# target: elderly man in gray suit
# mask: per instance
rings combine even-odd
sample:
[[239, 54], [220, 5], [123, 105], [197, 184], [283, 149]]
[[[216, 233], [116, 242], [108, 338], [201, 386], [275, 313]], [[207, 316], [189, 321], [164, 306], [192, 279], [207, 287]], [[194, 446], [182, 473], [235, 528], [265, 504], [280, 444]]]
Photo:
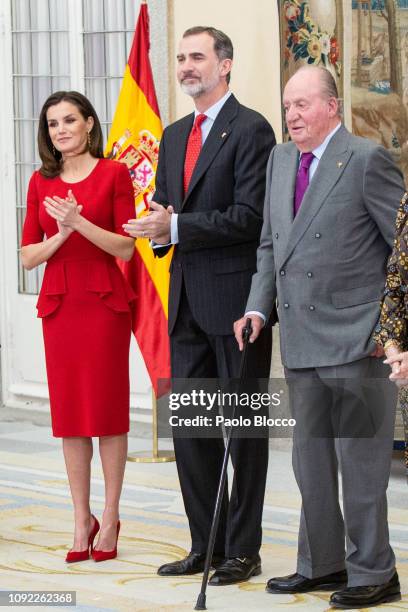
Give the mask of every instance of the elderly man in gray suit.
[[[249, 341], [254, 342], [277, 301], [280, 324], [281, 352], [288, 382], [301, 382], [301, 393], [290, 392], [291, 408], [298, 423], [294, 433], [293, 466], [302, 497], [302, 506], [299, 535], [297, 573], [288, 576], [269, 579], [266, 590], [271, 593], [297, 593], [315, 590], [339, 590], [331, 595], [330, 605], [343, 609], [364, 607], [400, 599], [400, 586], [388, 534], [386, 492], [390, 471], [395, 408], [384, 411], [380, 428], [373, 437], [308, 436], [299, 423], [306, 425], [312, 418], [325, 419], [332, 407], [334, 381], [387, 377], [388, 373], [372, 337], [379, 315], [379, 306], [384, 285], [386, 264], [393, 242], [396, 212], [404, 190], [402, 176], [385, 149], [368, 140], [351, 135], [341, 123], [336, 84], [330, 72], [323, 67], [301, 67], [286, 84], [283, 100], [287, 124], [292, 142], [276, 146], [271, 153], [268, 165], [263, 230], [245, 316], [234, 324], [236, 338], [242, 350], [242, 329], [248, 315], [252, 320], [253, 333]], [[338, 501], [338, 464], [342, 471], [344, 521]]]

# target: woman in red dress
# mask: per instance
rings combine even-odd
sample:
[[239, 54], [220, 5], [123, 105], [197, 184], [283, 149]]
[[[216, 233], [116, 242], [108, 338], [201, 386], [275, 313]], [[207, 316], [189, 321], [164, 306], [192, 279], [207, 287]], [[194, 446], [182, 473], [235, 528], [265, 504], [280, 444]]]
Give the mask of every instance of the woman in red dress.
[[[49, 96], [42, 109], [39, 120], [38, 143], [42, 167], [32, 175], [28, 189], [27, 212], [23, 232], [21, 255], [23, 266], [29, 270], [47, 261], [37, 306], [38, 314], [42, 319], [53, 433], [63, 439], [63, 449], [75, 513], [74, 544], [66, 559], [70, 562], [88, 559], [90, 551], [95, 561], [115, 557], [119, 525], [119, 502], [127, 454], [127, 433], [129, 429], [129, 351], [131, 328], [131, 303], [135, 297], [116, 264], [116, 257], [129, 261], [134, 251], [134, 240], [125, 235], [121, 225], [134, 216], [133, 187], [126, 165], [103, 158], [102, 132], [96, 112], [85, 96], [76, 92], [58, 92]], [[90, 511], [90, 468], [93, 449], [92, 436], [99, 436], [99, 448], [105, 480], [106, 501], [98, 541], [94, 550], [93, 541], [99, 529], [99, 523]]]

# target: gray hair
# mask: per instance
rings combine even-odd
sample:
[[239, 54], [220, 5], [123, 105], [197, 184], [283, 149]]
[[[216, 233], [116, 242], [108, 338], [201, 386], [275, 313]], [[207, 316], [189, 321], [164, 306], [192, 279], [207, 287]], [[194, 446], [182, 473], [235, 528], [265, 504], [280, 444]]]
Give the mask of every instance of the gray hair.
[[316, 66], [309, 65], [305, 65], [298, 69], [296, 73], [298, 72], [315, 71], [319, 72], [322, 88], [321, 86], [322, 95], [327, 98], [336, 98], [338, 105], [338, 115], [341, 117], [343, 113], [343, 100], [339, 98], [338, 90], [336, 82], [331, 72], [326, 68], [320, 65]]
[[[183, 38], [204, 33], [206, 33], [213, 38], [214, 44], [214, 50], [220, 62], [221, 60], [228, 59], [233, 59], [233, 45], [231, 39], [222, 31], [210, 26], [195, 26], [186, 30], [183, 35]], [[227, 83], [231, 82], [230, 81], [231, 76], [229, 72], [226, 76]]]

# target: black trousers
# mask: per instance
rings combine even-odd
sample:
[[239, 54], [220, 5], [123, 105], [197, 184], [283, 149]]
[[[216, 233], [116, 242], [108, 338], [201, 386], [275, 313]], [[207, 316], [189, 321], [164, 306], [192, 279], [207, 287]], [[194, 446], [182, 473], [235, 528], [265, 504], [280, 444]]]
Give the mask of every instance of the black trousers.
[[[231, 455], [234, 473], [230, 499], [226, 490], [221, 510], [219, 528], [216, 539], [214, 553], [229, 557], [253, 556], [260, 550], [262, 535], [261, 525], [268, 461], [268, 433], [262, 438], [232, 438]], [[174, 443], [177, 467], [186, 513], [189, 521], [192, 543], [192, 552], [204, 553], [207, 547], [224, 453], [224, 442], [222, 438], [192, 438], [186, 439], [174, 437]], [[208, 335], [198, 325], [192, 315], [184, 287], [183, 290], [177, 320], [170, 338], [172, 379], [189, 378], [217, 378], [224, 379], [237, 377], [242, 354], [233, 335], [222, 336]], [[265, 329], [256, 342], [248, 347], [246, 378], [269, 378], [272, 343], [271, 329]]]

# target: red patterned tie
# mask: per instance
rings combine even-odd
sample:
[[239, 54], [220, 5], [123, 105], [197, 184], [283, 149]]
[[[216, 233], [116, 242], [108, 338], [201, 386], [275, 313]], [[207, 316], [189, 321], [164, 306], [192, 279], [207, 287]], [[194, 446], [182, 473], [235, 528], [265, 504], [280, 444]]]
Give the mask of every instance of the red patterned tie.
[[186, 194], [194, 169], [202, 147], [202, 142], [201, 125], [207, 117], [205, 114], [198, 114], [195, 119], [194, 124], [190, 133], [187, 145], [185, 158], [184, 171], [184, 194]]

